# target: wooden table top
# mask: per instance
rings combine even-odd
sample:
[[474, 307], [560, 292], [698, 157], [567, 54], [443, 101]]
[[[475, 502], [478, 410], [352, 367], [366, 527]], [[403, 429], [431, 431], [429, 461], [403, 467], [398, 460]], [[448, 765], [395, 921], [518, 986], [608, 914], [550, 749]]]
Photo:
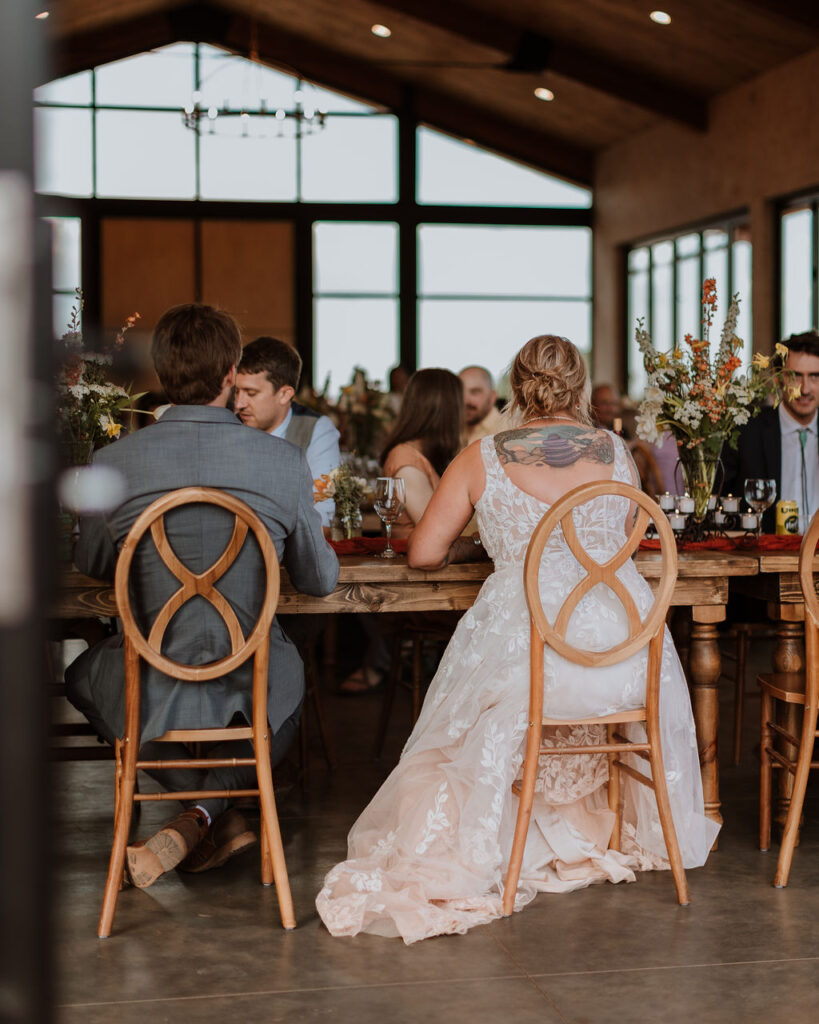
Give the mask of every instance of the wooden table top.
[[[279, 611], [283, 613], [327, 613], [366, 611], [413, 611], [443, 609], [463, 610], [471, 606], [480, 586], [494, 568], [490, 562], [458, 563], [434, 571], [409, 568], [405, 555], [389, 560], [369, 555], [341, 556], [338, 584], [332, 594], [320, 599], [299, 593], [292, 584], [286, 570], [282, 570]], [[678, 582], [672, 603], [676, 605], [724, 605], [727, 600], [728, 578], [734, 576], [755, 576], [759, 570], [759, 556], [746, 552], [702, 551], [684, 552], [678, 558]], [[113, 584], [84, 576], [71, 566], [61, 572], [59, 600], [53, 613], [58, 619], [116, 615]], [[649, 582], [659, 579], [661, 564], [660, 553], [656, 551], [637, 551], [634, 562]]]

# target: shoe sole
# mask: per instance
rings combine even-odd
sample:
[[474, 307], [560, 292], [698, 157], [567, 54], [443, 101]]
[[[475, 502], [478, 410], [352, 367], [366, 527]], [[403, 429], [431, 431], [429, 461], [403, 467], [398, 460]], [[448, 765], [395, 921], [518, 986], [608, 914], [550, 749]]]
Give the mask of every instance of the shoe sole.
[[195, 866], [180, 868], [187, 873], [199, 873], [220, 867], [231, 858], [258, 842], [256, 834], [251, 831], [247, 831], [236, 836], [215, 850], [211, 856], [202, 863]]
[[152, 885], [160, 876], [178, 865], [188, 853], [183, 837], [175, 831], [170, 829], [160, 831], [142, 844], [137, 843], [127, 848], [128, 874], [133, 884], [139, 888], [146, 888]]

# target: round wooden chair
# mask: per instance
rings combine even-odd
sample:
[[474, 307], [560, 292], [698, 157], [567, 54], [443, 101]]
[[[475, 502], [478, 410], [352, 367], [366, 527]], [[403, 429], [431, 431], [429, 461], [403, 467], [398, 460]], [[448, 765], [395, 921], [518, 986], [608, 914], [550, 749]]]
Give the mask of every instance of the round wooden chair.
[[[269, 634], [279, 595], [279, 563], [272, 540], [259, 518], [244, 502], [229, 494], [212, 488], [187, 487], [165, 494], [142, 512], [129, 531], [118, 558], [115, 577], [115, 597], [123, 628], [125, 667], [125, 722], [123, 734], [116, 742], [114, 833], [98, 933], [100, 939], [110, 935], [123, 870], [134, 801], [150, 800], [189, 800], [216, 797], [259, 796], [261, 807], [262, 884], [275, 882], [283, 928], [292, 929], [296, 924], [276, 808], [270, 760], [270, 741], [267, 715]], [[253, 661], [253, 700], [252, 725], [204, 729], [173, 729], [158, 737], [158, 741], [192, 744], [229, 740], [251, 740], [255, 756], [248, 758], [196, 758], [147, 762], [140, 759], [140, 659], [174, 679], [202, 685], [232, 671], [252, 657]], [[205, 571], [195, 574], [178, 559], [165, 534], [164, 515], [181, 506], [201, 503], [217, 506], [234, 514], [233, 534], [219, 558]], [[177, 611], [196, 595], [205, 599], [222, 615], [230, 639], [231, 653], [218, 661], [200, 665], [180, 664], [161, 653], [164, 633]], [[148, 530], [164, 564], [181, 584], [158, 613], [147, 636], [141, 631], [131, 607], [129, 576], [136, 548]], [[234, 611], [215, 584], [233, 564], [250, 529], [261, 550], [266, 580], [265, 594], [260, 614], [246, 639]], [[255, 766], [258, 787], [244, 790], [143, 793], [135, 792], [138, 769], [200, 768], [232, 766]]]
[[[606, 724], [607, 742], [595, 745], [547, 747], [546, 754], [571, 756], [606, 753], [609, 763], [609, 806], [616, 816], [609, 847], [619, 851], [622, 816], [620, 778], [621, 772], [653, 790], [679, 903], [686, 906], [690, 900], [669, 801], [662, 756], [659, 723], [659, 684], [666, 616], [677, 577], [677, 554], [674, 536], [664, 513], [652, 499], [631, 485], [609, 481], [579, 486], [553, 505], [532, 533], [524, 565], [524, 584], [530, 616], [530, 696], [528, 729], [522, 781], [512, 786], [521, 799], [503, 897], [504, 916], [512, 914], [533, 804], [543, 727], [588, 724]], [[645, 706], [637, 709], [581, 719], [558, 719], [543, 715], [544, 644], [573, 664], [597, 668], [619, 663], [648, 646]], [[634, 526], [624, 546], [605, 563], [597, 563], [582, 546], [573, 522], [573, 509], [605, 494], [626, 497], [637, 507]], [[628, 617], [629, 636], [609, 650], [594, 652], [574, 647], [565, 640], [570, 618], [578, 603], [595, 586], [602, 583], [609, 587], [621, 602]], [[547, 620], [541, 600], [538, 577], [543, 551], [552, 532], [560, 527], [567, 544], [586, 573], [565, 599], [552, 625]], [[651, 517], [661, 540], [662, 571], [654, 602], [643, 622], [632, 597], [615, 572], [633, 555], [643, 537]], [[618, 724], [643, 722], [646, 732], [646, 742], [630, 742], [617, 729]], [[650, 764], [650, 777], [620, 760], [623, 753], [631, 753]]]
[[[819, 708], [819, 603], [813, 566], [819, 543], [819, 514], [817, 512], [803, 538], [799, 559], [799, 574], [805, 609], [805, 671], [801, 673], [783, 673], [761, 674], [758, 678], [761, 694], [760, 850], [766, 851], [770, 848], [771, 824], [772, 768], [782, 768], [792, 776], [793, 784], [773, 885], [778, 888], [787, 886], [810, 770], [819, 768], [819, 760], [813, 760], [814, 744], [819, 735], [817, 724]], [[792, 721], [792, 714], [800, 705], [803, 709], [801, 731]], [[783, 713], [777, 722], [777, 709]]]

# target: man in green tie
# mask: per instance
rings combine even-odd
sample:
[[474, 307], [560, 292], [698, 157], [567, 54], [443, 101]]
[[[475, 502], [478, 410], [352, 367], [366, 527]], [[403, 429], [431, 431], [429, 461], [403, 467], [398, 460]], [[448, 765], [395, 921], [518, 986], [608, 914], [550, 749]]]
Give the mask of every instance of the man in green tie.
[[[784, 364], [785, 374], [785, 391], [778, 409], [765, 409], [742, 429], [736, 451], [724, 450], [725, 480], [722, 493], [743, 494], [743, 481], [747, 478], [773, 478], [777, 484], [777, 499], [793, 500], [799, 505], [800, 534], [805, 531], [812, 517], [819, 508], [819, 445], [817, 437], [817, 410], [819, 406], [819, 335], [815, 330], [790, 337], [783, 342], [788, 351]], [[763, 516], [763, 532], [774, 532], [775, 512], [773, 506]]]

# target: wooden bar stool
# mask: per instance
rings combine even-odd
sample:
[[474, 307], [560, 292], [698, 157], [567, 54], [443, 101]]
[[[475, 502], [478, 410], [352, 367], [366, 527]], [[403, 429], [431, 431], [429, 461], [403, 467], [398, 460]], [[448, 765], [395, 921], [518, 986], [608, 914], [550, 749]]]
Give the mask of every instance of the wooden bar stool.
[[[770, 848], [771, 827], [772, 768], [782, 768], [793, 775], [793, 786], [773, 885], [779, 889], [787, 885], [810, 770], [819, 768], [819, 761], [812, 758], [817, 737], [817, 713], [819, 709], [819, 602], [813, 570], [813, 563], [819, 541], [819, 515], [817, 513], [803, 538], [799, 560], [799, 578], [805, 605], [805, 672], [761, 674], [758, 678], [762, 699], [761, 718], [760, 833], [760, 849], [765, 852]], [[776, 720], [777, 702], [786, 707], [799, 706], [803, 708], [801, 732], [797, 733]], [[778, 748], [773, 745], [776, 737], [783, 741]], [[794, 757], [789, 754], [791, 749], [798, 751]]]
[[[677, 575], [677, 551], [673, 533], [661, 508], [640, 490], [623, 483], [609, 481], [579, 486], [553, 505], [534, 530], [524, 563], [524, 584], [530, 616], [530, 696], [528, 732], [521, 783], [512, 784], [520, 800], [503, 899], [504, 916], [512, 915], [532, 809], [544, 726], [605, 724], [608, 742], [595, 745], [548, 747], [548, 754], [573, 756], [605, 752], [609, 762], [609, 806], [616, 816], [609, 847], [619, 851], [622, 812], [620, 790], [621, 772], [653, 790], [679, 904], [687, 905], [690, 899], [668, 796], [660, 741], [659, 718], [659, 689], [665, 621]], [[614, 665], [648, 647], [645, 706], [637, 709], [573, 720], [557, 719], [543, 715], [544, 644], [573, 664], [591, 667]], [[603, 495], [617, 495], [630, 499], [638, 508], [634, 529], [623, 547], [605, 563], [598, 563], [583, 548], [573, 522], [573, 509]], [[574, 647], [565, 640], [570, 618], [580, 600], [597, 584], [605, 584], [619, 598], [628, 617], [629, 636], [618, 645], [598, 653]], [[559, 527], [574, 557], [587, 573], [567, 596], [552, 626], [546, 617], [539, 588], [540, 563], [549, 536]], [[645, 533], [650, 518], [654, 521], [661, 542], [662, 570], [653, 605], [643, 622], [632, 597], [615, 573], [631, 557]], [[631, 742], [616, 729], [618, 725], [635, 722], [645, 725], [646, 742]], [[650, 765], [650, 778], [621, 760], [621, 754], [632, 753]]]
[[[118, 558], [115, 579], [115, 595], [124, 635], [125, 679], [125, 723], [122, 736], [116, 742], [114, 833], [98, 934], [101, 939], [110, 935], [121, 882], [134, 801], [259, 796], [261, 808], [262, 883], [268, 885], [275, 882], [283, 928], [293, 929], [296, 925], [275, 801], [270, 758], [270, 731], [267, 718], [269, 634], [279, 595], [279, 563], [272, 540], [256, 513], [236, 497], [212, 488], [188, 487], [165, 494], [142, 512], [129, 531]], [[156, 740], [188, 744], [229, 740], [250, 740], [253, 748], [253, 758], [203, 758], [155, 761], [140, 760], [140, 659], [177, 681], [204, 684], [231, 672], [252, 657], [253, 661], [252, 725], [202, 729], [172, 729]], [[207, 569], [197, 574], [181, 563], [166, 537], [164, 515], [181, 506], [201, 503], [213, 505], [230, 511], [235, 516], [232, 536], [220, 557]], [[189, 600], [205, 598], [221, 615], [230, 638], [231, 654], [217, 661], [201, 665], [181, 664], [162, 654], [162, 644], [166, 629], [179, 609]], [[181, 584], [160, 610], [146, 637], [135, 618], [131, 603], [129, 575], [137, 546], [148, 531], [164, 564]], [[261, 551], [266, 582], [264, 599], [257, 620], [245, 639], [235, 612], [215, 584], [235, 561], [250, 529]], [[135, 792], [138, 769], [206, 768], [255, 766], [257, 788], [231, 791], [220, 790], [143, 794]]]

